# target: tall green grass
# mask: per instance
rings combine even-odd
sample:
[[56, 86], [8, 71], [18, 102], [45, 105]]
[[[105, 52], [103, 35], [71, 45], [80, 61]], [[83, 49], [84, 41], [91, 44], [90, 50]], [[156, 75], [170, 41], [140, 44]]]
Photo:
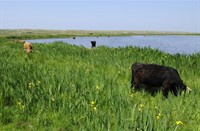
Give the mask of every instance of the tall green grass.
[[[158, 131], [173, 130], [193, 130], [195, 131], [200, 130], [200, 97], [199, 93], [200, 83], [200, 54], [186, 55], [182, 55], [178, 54], [174, 55], [167, 54], [155, 49], [132, 47], [109, 48], [105, 47], [98, 47], [94, 49], [90, 49], [79, 46], [75, 46], [58, 42], [51, 44], [33, 44], [34, 53], [26, 54], [23, 50], [23, 45], [4, 39], [0, 39], [0, 94], [0, 130], [93, 130], [101, 131], [104, 130], [147, 130], [145, 131], [154, 130]], [[145, 92], [130, 93], [130, 86], [131, 72], [130, 68], [133, 62], [154, 63], [164, 65], [171, 66], [177, 69], [186, 85], [194, 91], [177, 97], [170, 94], [168, 99], [163, 100], [160, 92], [154, 97]]]

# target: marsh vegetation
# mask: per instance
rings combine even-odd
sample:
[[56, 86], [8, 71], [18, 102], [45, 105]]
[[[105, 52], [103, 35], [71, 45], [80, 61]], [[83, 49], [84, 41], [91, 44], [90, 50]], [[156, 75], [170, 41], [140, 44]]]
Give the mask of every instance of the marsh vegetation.
[[[200, 130], [200, 78], [200, 54], [198, 53], [191, 55], [179, 55], [181, 54], [170, 55], [155, 49], [134, 47], [128, 47], [110, 48], [102, 46], [93, 49], [89, 49], [82, 46], [76, 46], [59, 42], [55, 42], [52, 44], [33, 44], [34, 52], [29, 54], [24, 52], [22, 44], [2, 38], [0, 41], [0, 91], [0, 129], [3, 130], [100, 130], [158, 130], [193, 130], [195, 131]], [[132, 63], [137, 61], [144, 63], [154, 63], [173, 67], [178, 70], [185, 84], [193, 90], [191, 93], [187, 93], [177, 97], [170, 94], [168, 99], [163, 100], [160, 92], [154, 97], [145, 92], [130, 93], [130, 88], [131, 72], [130, 68]]]

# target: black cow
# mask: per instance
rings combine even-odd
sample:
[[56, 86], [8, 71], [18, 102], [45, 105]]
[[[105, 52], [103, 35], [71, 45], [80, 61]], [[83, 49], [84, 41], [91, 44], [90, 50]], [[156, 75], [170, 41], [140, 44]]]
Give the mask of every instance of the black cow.
[[92, 47], [93, 48], [97, 47], [96, 46], [96, 41], [91, 41]]
[[168, 96], [169, 91], [173, 93], [176, 97], [178, 94], [179, 90], [183, 90], [186, 91], [186, 86], [181, 79], [177, 70], [171, 67], [164, 66], [153, 64], [148, 64], [134, 63], [132, 66], [132, 72], [131, 89], [134, 85], [135, 88], [133, 89], [138, 90], [143, 89], [151, 93], [154, 93], [158, 91], [158, 90], [162, 90], [162, 94], [166, 97]]

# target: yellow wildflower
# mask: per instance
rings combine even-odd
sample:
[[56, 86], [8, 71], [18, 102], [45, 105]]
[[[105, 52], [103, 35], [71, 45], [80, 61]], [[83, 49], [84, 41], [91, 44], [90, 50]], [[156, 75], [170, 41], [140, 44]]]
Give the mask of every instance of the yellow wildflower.
[[96, 111], [97, 110], [96, 105], [97, 104], [93, 101], [91, 101], [90, 105], [93, 110]]
[[93, 107], [93, 110], [96, 111], [98, 109], [95, 107]]
[[54, 97], [51, 97], [51, 100], [54, 101], [55, 101]]
[[18, 106], [21, 106], [22, 104], [19, 100], [17, 103]]
[[33, 84], [29, 83], [29, 88], [33, 87], [31, 85]]
[[92, 106], [90, 107], [95, 107], [95, 102], [93, 101], [91, 101], [90, 105]]
[[159, 112], [156, 116], [156, 119], [159, 120], [161, 116], [161, 114]]
[[24, 110], [25, 109], [25, 105], [23, 104], [21, 100], [20, 99], [17, 103], [17, 105], [20, 110]]
[[139, 107], [139, 109], [137, 110], [142, 111], [144, 109], [144, 105], [142, 104], [140, 104]]
[[29, 83], [29, 88], [32, 88], [36, 85], [32, 82]]
[[99, 90], [100, 89], [98, 85], [96, 85], [96, 89]]
[[37, 85], [40, 85], [41, 81], [38, 80], [37, 83]]
[[180, 121], [176, 121], [176, 125], [183, 125], [183, 122]]
[[96, 103], [93, 101], [92, 100], [91, 105], [94, 105]]
[[143, 108], [145, 106], [142, 104], [140, 104], [140, 107]]
[[23, 105], [20, 107], [22, 111], [23, 110], [25, 109], [25, 105]]

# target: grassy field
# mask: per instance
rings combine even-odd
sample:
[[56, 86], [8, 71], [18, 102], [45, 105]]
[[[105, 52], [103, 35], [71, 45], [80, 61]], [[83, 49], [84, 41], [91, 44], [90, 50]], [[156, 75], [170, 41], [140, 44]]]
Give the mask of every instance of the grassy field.
[[5, 37], [9, 39], [29, 39], [50, 38], [63, 38], [77, 36], [118, 36], [143, 35], [200, 35], [199, 33], [183, 32], [169, 32], [151, 31], [128, 31], [124, 30], [118, 31], [110, 30], [112, 31], [101, 30], [103, 31], [95, 30], [40, 30], [22, 29], [9, 29], [11, 30], [5, 29], [0, 29], [0, 37]]
[[[24, 52], [22, 44], [2, 38], [0, 40], [0, 118], [0, 130], [51, 130], [66, 131], [64, 130], [81, 131], [102, 131], [106, 130], [111, 131], [134, 131], [132, 130], [141, 131], [200, 131], [200, 54], [195, 54], [187, 56], [178, 54], [174, 55], [167, 54], [154, 49], [133, 47], [108, 48], [103, 46], [92, 49], [85, 48], [81, 46], [75, 46], [58, 42], [51, 44], [33, 44], [34, 52], [28, 55]], [[160, 92], [154, 97], [145, 92], [130, 93], [131, 63], [136, 62], [153, 63], [175, 67], [180, 74], [185, 84], [193, 90], [192, 92], [176, 97], [170, 94], [168, 99], [163, 99]]]

